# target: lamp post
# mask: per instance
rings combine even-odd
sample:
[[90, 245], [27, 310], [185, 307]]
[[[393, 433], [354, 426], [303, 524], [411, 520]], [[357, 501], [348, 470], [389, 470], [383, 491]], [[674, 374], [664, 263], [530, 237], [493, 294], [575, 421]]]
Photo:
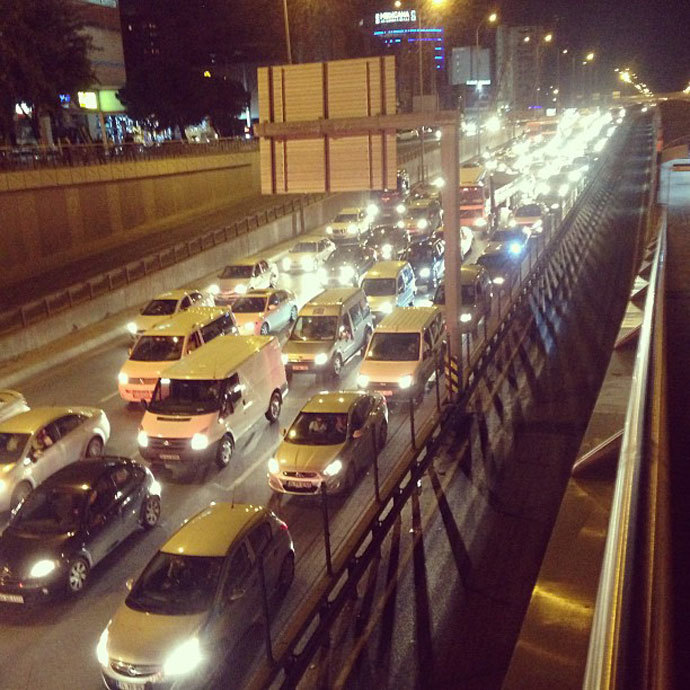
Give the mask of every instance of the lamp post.
[[542, 43], [550, 44], [553, 40], [553, 35], [550, 31], [542, 37], [542, 40], [537, 42], [536, 57], [537, 66], [536, 73], [536, 104], [538, 108], [540, 104], [541, 76], [541, 49]]
[[[480, 48], [479, 44], [480, 32], [481, 27], [485, 24], [495, 24], [498, 20], [498, 13], [492, 12], [478, 23], [475, 34], [475, 51], [474, 55], [475, 59], [471, 59], [470, 69], [471, 75], [475, 82], [475, 92], [479, 94], [479, 52]], [[477, 155], [481, 156], [481, 120], [478, 97], [475, 101], [477, 109], [477, 120], [476, 124], [477, 132]], [[475, 60], [476, 62], [476, 74], [474, 67]]]
[[287, 0], [283, 0], [283, 6], [284, 22], [285, 30], [286, 52], [288, 64], [292, 64], [292, 55], [290, 34], [289, 17]]

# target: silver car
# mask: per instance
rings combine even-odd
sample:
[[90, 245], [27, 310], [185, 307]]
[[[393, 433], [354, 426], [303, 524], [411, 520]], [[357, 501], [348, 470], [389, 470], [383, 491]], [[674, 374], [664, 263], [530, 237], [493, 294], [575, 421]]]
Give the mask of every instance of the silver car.
[[269, 289], [267, 290], [252, 290], [246, 295], [237, 299], [231, 307], [241, 334], [245, 335], [279, 333], [297, 319], [298, 309], [295, 294], [288, 290], [278, 289]]
[[103, 410], [91, 407], [40, 407], [16, 415], [0, 423], [0, 513], [13, 509], [42, 482], [61, 468], [84, 457], [101, 456], [110, 434], [110, 424]]

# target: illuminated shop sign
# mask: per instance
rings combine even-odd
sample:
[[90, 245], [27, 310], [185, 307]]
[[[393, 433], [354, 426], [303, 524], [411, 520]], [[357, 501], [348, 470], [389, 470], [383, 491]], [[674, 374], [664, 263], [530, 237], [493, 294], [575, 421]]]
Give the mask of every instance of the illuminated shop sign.
[[417, 19], [417, 15], [416, 10], [398, 10], [394, 11], [379, 12], [375, 14], [375, 25], [398, 23], [406, 23], [415, 22]]
[[87, 92], [79, 91], [77, 95], [78, 97], [78, 102], [80, 107], [85, 109], [92, 110], [98, 110], [98, 98], [96, 92], [89, 91]]

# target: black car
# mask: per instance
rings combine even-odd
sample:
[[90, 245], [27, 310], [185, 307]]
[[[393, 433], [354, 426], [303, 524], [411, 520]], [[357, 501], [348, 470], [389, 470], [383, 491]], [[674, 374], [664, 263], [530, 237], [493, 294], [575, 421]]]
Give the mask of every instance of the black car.
[[511, 253], [517, 256], [523, 253], [525, 246], [532, 235], [529, 229], [519, 225], [508, 228], [499, 228], [494, 231], [490, 238], [490, 242], [497, 243], [504, 243], [508, 248]]
[[9, 524], [0, 537], [0, 603], [25, 605], [38, 602], [58, 593], [77, 595], [83, 590], [93, 567], [134, 532], [142, 528], [151, 529], [158, 523], [161, 509], [160, 486], [148, 468], [127, 458], [113, 457], [100, 457], [73, 463], [54, 474], [36, 488], [14, 511]]
[[376, 251], [379, 260], [399, 260], [409, 246], [410, 241], [409, 234], [405, 228], [394, 225], [376, 225], [372, 230], [365, 246]]
[[318, 271], [319, 278], [322, 285], [326, 287], [359, 286], [361, 278], [377, 261], [377, 254], [375, 250], [366, 246], [352, 244], [338, 246]]
[[424, 285], [433, 290], [444, 274], [444, 262], [445, 246], [443, 240], [438, 239], [434, 240], [428, 239], [411, 244], [404, 254], [402, 258], [410, 263], [415, 273], [415, 281], [417, 286]]

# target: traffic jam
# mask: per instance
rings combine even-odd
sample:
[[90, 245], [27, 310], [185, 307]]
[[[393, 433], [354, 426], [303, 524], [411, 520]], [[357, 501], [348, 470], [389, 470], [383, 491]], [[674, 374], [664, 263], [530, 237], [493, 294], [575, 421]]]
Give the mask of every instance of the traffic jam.
[[[446, 356], [443, 209], [444, 179], [434, 176], [413, 185], [401, 169], [395, 189], [371, 193], [366, 207], [345, 207], [326, 225], [294, 238], [290, 244], [247, 257], [230, 257], [210, 284], [155, 294], [125, 325], [113, 384], [117, 416], [96, 406], [31, 406], [20, 391], [0, 390], [0, 511], [6, 518], [0, 540], [0, 623], [8, 610], [41, 610], [55, 600], [85, 597], [94, 573], [117, 563], [117, 552], [136, 534], [159, 531], [168, 511], [167, 496], [190, 495], [234, 472], [234, 460], [251, 456], [258, 444], [271, 445], [259, 459], [262, 491], [237, 501], [211, 501], [171, 524], [164, 542], [145, 554], [104, 628], [85, 652], [97, 661], [103, 683], [110, 689], [208, 687], [219, 674], [223, 659], [260, 613], [267, 590], [277, 607], [289, 594], [300, 571], [300, 541], [291, 527], [325, 494], [333, 497], [332, 512], [342, 511], [380, 454], [391, 468], [401, 450], [390, 446], [405, 426], [410, 407], [429, 415]], [[461, 332], [474, 333], [495, 310], [495, 301], [518, 281], [520, 258], [549, 222], [560, 223], [575, 202], [625, 111], [609, 110], [566, 111], [556, 120], [532, 124], [517, 138], [460, 166], [458, 194], [461, 252]], [[129, 457], [108, 452], [114, 434], [126, 435], [138, 450]], [[132, 422], [123, 434], [117, 427], [123, 415]], [[227, 484], [235, 491], [241, 480], [238, 471]], [[263, 577], [254, 577], [260, 560]]]

